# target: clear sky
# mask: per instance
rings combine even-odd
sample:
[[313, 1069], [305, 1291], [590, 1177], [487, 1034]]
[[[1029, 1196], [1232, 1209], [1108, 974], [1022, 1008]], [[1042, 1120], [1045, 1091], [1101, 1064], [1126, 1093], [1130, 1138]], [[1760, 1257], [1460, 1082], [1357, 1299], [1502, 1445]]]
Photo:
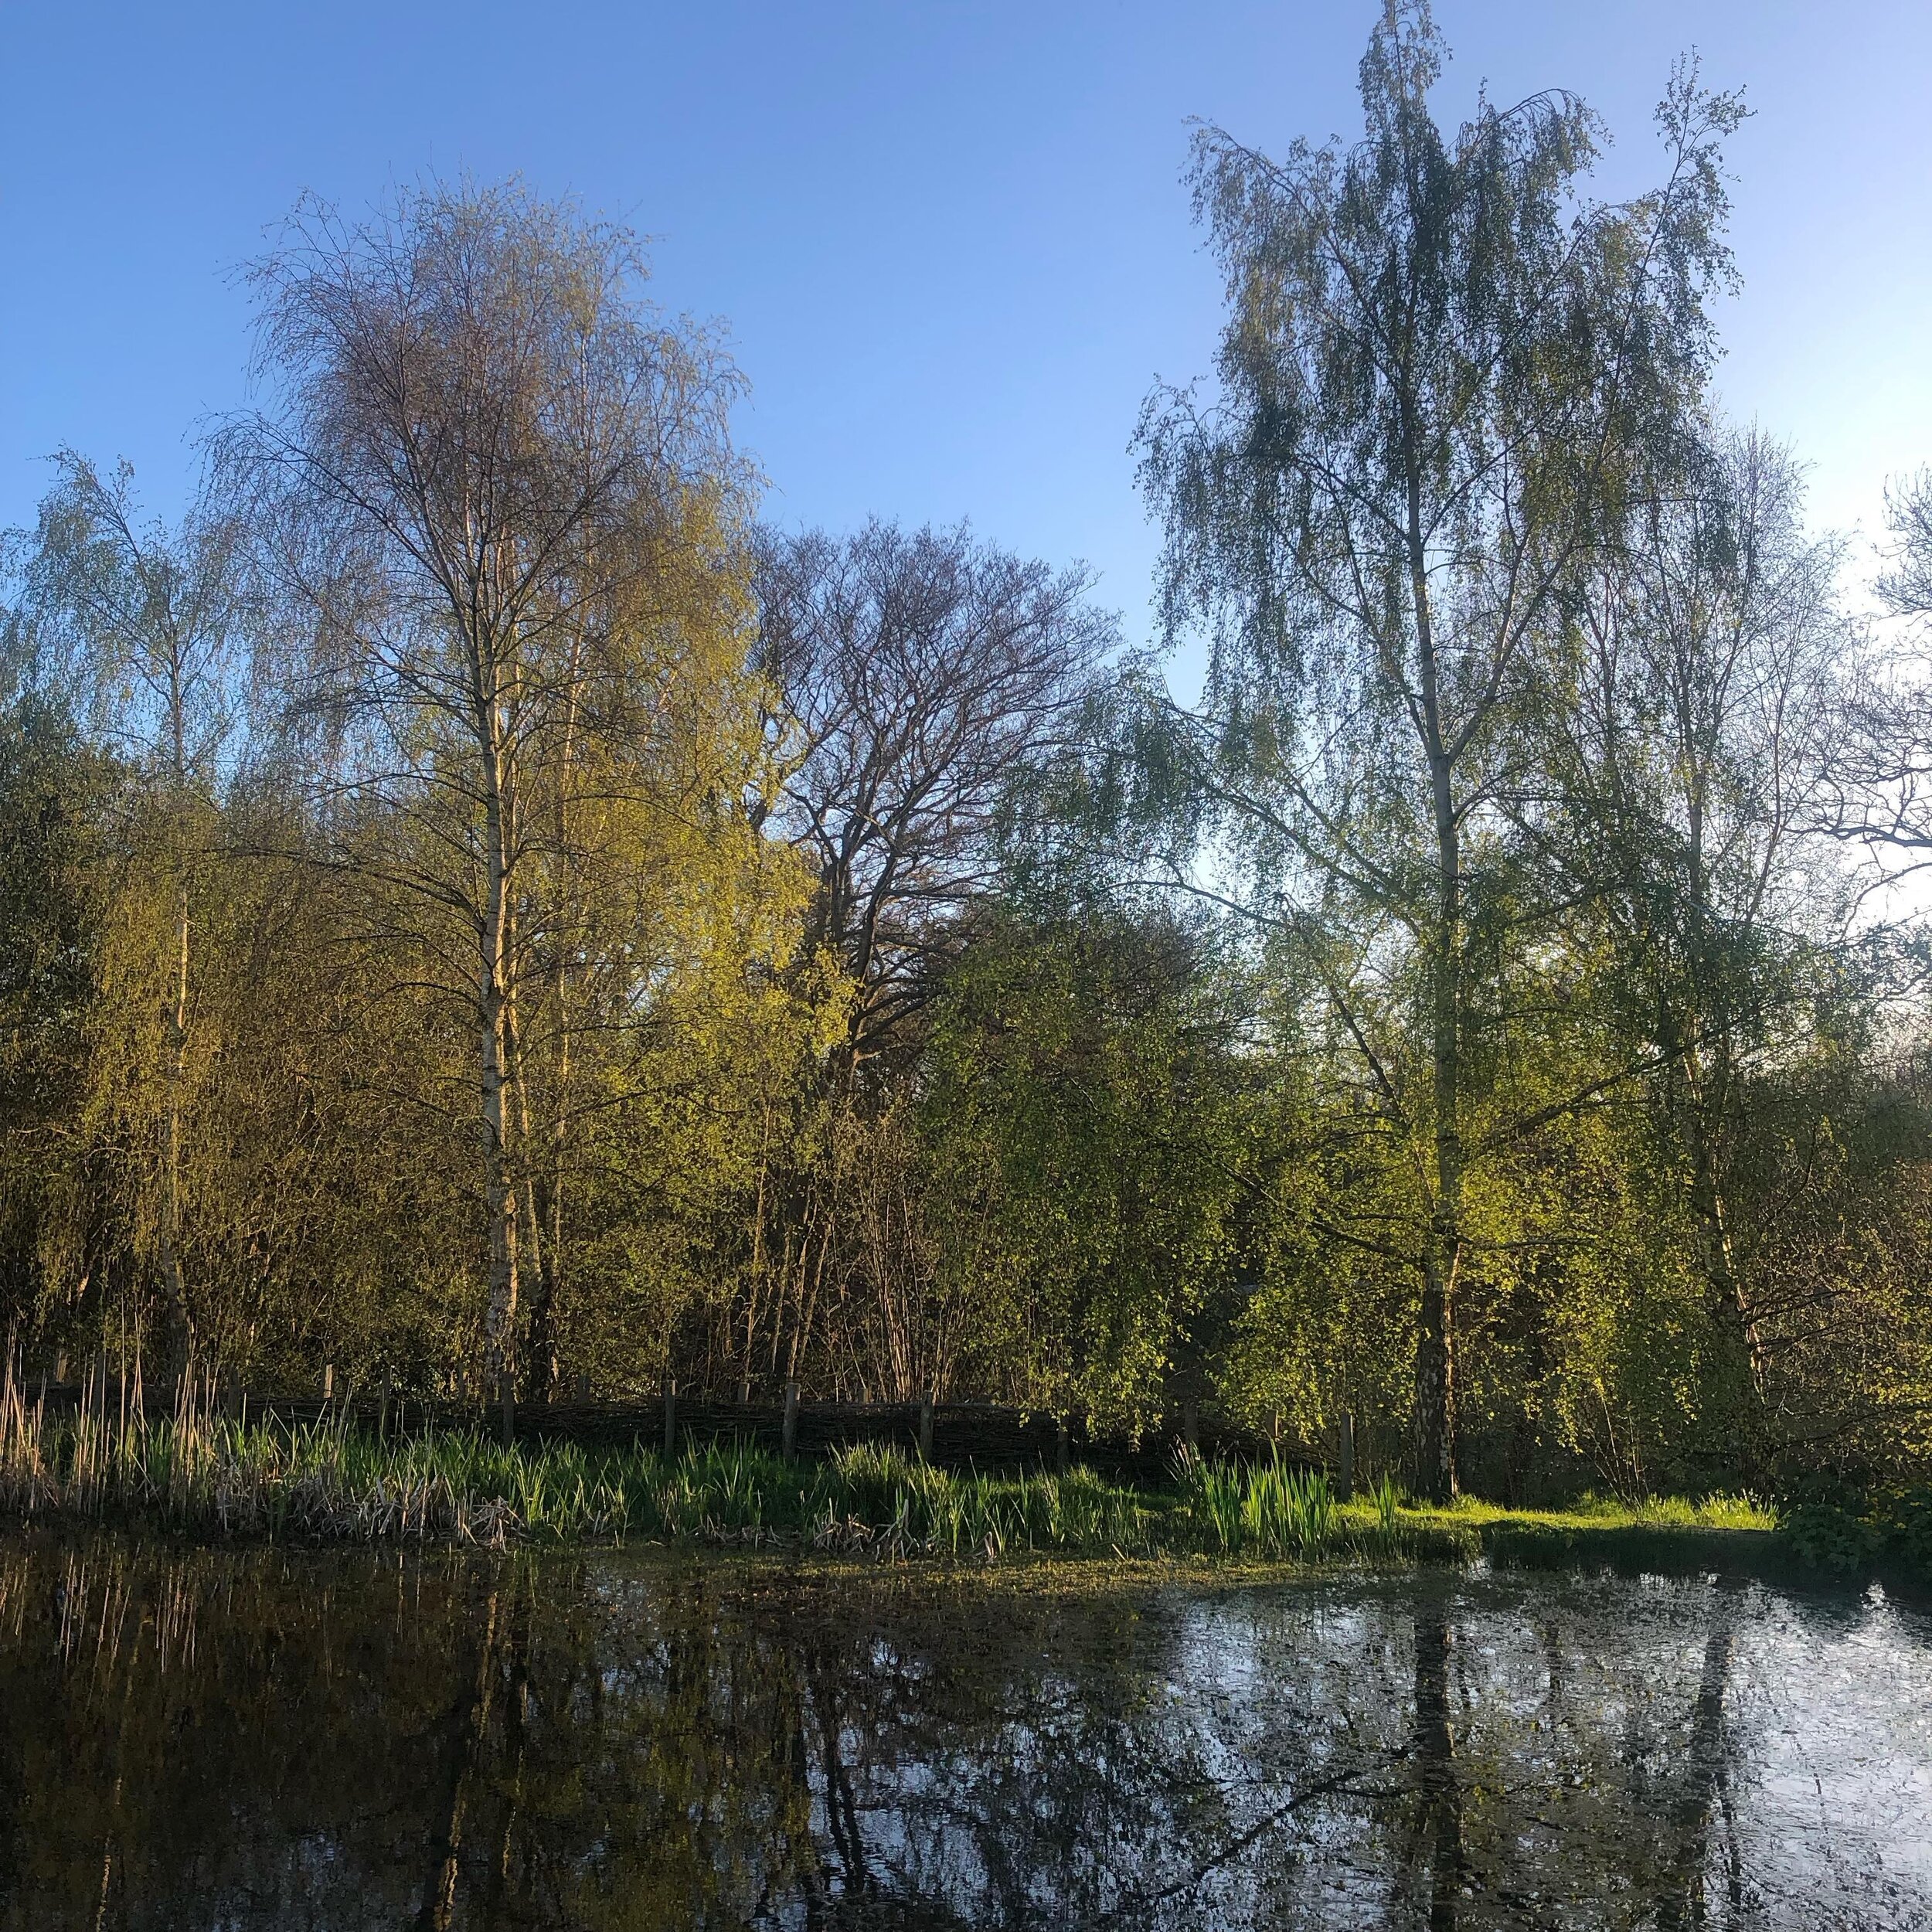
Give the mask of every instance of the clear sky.
[[[790, 523], [960, 519], [1026, 553], [1090, 563], [1132, 638], [1145, 637], [1153, 539], [1134, 491], [1129, 437], [1150, 383], [1202, 373], [1213, 355], [1218, 296], [1180, 185], [1189, 116], [1206, 117], [1264, 148], [1359, 128], [1354, 76], [1375, 0], [245, 0], [0, 2], [0, 525], [27, 520], [57, 445], [131, 459], [150, 502], [179, 505], [198, 421], [246, 400], [247, 300], [226, 276], [304, 189], [355, 209], [424, 173], [522, 174], [543, 192], [569, 190], [655, 237], [655, 294], [668, 307], [726, 322], [752, 391], [738, 430], [771, 480], [767, 513]], [[1647, 185], [1659, 166], [1649, 115], [1675, 56], [1695, 46], [1713, 83], [1744, 87], [1757, 113], [1735, 141], [1735, 243], [1745, 287], [1723, 315], [1728, 405], [1792, 439], [1811, 461], [1819, 520], [1876, 532], [1883, 478], [1932, 458], [1932, 5], [1896, 0], [1438, 0], [1454, 57], [1438, 112], [1464, 109], [1481, 81], [1498, 100], [1560, 85], [1589, 99], [1617, 137], [1602, 183], [1612, 193]]]

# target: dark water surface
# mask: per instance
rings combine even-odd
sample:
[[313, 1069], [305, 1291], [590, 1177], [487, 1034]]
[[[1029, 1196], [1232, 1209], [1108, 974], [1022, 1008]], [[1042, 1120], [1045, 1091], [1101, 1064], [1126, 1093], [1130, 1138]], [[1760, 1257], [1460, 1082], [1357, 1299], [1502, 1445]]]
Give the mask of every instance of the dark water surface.
[[1497, 1576], [1338, 1577], [1248, 1587], [877, 1573], [831, 1577], [627, 1554], [505, 1558], [145, 1549], [105, 1539], [0, 1542], [0, 1927], [1894, 1927], [1932, 1925], [1932, 1615], [1873, 1593], [1835, 1599], [1713, 1580]]

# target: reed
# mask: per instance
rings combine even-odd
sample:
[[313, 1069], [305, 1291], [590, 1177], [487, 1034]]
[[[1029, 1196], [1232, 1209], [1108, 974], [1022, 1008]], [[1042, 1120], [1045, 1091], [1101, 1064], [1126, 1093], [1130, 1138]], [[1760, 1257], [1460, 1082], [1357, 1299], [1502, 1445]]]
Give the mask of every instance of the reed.
[[[1199, 1464], [1179, 1495], [1149, 1495], [1107, 1482], [1090, 1470], [1011, 1473], [945, 1471], [888, 1446], [855, 1446], [818, 1463], [788, 1461], [743, 1444], [717, 1443], [667, 1458], [655, 1447], [592, 1447], [564, 1442], [509, 1447], [466, 1430], [382, 1441], [342, 1422], [243, 1424], [216, 1413], [212, 1401], [187, 1400], [159, 1419], [104, 1413], [91, 1401], [76, 1413], [45, 1415], [9, 1380], [0, 1386], [0, 1508], [18, 1518], [105, 1517], [142, 1519], [202, 1533], [381, 1541], [647, 1541], [988, 1559], [1026, 1551], [1141, 1556], [1202, 1551], [1272, 1556], [1315, 1553], [1325, 1546], [1334, 1510], [1324, 1483], [1277, 1468], [1241, 1473]], [[1232, 1536], [1202, 1502], [1225, 1491], [1234, 1498]]]
[[[855, 1446], [821, 1461], [790, 1461], [743, 1443], [719, 1442], [667, 1457], [653, 1444], [613, 1448], [560, 1442], [509, 1445], [464, 1429], [383, 1440], [342, 1418], [313, 1423], [241, 1423], [219, 1413], [211, 1389], [192, 1385], [170, 1413], [151, 1419], [90, 1393], [77, 1413], [45, 1413], [0, 1365], [0, 1512], [19, 1519], [117, 1518], [207, 1536], [478, 1544], [645, 1542], [988, 1560], [1027, 1552], [1132, 1558], [1189, 1556], [1266, 1563], [1464, 1558], [1480, 1553], [1489, 1519], [1523, 1515], [1471, 1505], [1448, 1513], [1410, 1507], [1386, 1475], [1373, 1493], [1342, 1502], [1323, 1475], [1273, 1460], [1241, 1465], [1182, 1454], [1167, 1488], [1148, 1492], [1111, 1483], [1083, 1467], [1064, 1474], [946, 1471], [889, 1446]], [[1658, 1528], [1766, 1520], [1761, 1509], [1739, 1498], [1620, 1508]], [[1595, 1503], [1560, 1519], [1582, 1531], [1600, 1527], [1610, 1506]]]
[[1400, 1539], [1393, 1513], [1376, 1526], [1340, 1505], [1324, 1472], [1294, 1467], [1276, 1458], [1244, 1465], [1210, 1462], [1189, 1450], [1176, 1459], [1176, 1484], [1193, 1524], [1199, 1546], [1213, 1553], [1274, 1561], [1397, 1549]]
[[464, 1430], [383, 1441], [343, 1423], [241, 1424], [196, 1403], [159, 1419], [101, 1414], [91, 1402], [76, 1413], [46, 1416], [11, 1382], [0, 1385], [0, 1508], [18, 1518], [130, 1517], [208, 1533], [380, 1541], [652, 1541], [966, 1556], [1029, 1549], [1149, 1554], [1162, 1544], [1158, 1507], [1087, 1472], [1003, 1475], [945, 1471], [889, 1448], [862, 1445], [815, 1464], [791, 1462], [743, 1444], [716, 1444], [668, 1458], [653, 1447], [590, 1447], [565, 1442], [509, 1447]]

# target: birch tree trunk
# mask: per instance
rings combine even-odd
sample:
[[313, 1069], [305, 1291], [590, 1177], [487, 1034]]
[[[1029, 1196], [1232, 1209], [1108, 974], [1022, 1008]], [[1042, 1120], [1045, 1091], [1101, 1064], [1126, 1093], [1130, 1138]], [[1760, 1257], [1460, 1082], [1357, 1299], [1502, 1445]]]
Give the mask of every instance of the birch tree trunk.
[[504, 760], [497, 736], [496, 706], [492, 696], [485, 760], [485, 886], [481, 968], [481, 1087], [482, 1148], [488, 1249], [485, 1362], [489, 1375], [498, 1380], [515, 1372], [515, 1325], [518, 1293], [517, 1214], [509, 1144], [505, 1100], [512, 975], [509, 904], [509, 818], [504, 787]]
[[1436, 864], [1436, 891], [1428, 956], [1434, 1158], [1433, 1193], [1420, 1259], [1421, 1281], [1415, 1358], [1414, 1455], [1417, 1488], [1431, 1501], [1446, 1502], [1456, 1493], [1454, 1297], [1461, 1260], [1463, 1150], [1461, 1126], [1462, 889], [1460, 822], [1455, 795], [1455, 756], [1447, 740], [1420, 508], [1420, 451], [1414, 447], [1411, 411], [1403, 411], [1409, 435], [1407, 551], [1420, 691], [1413, 711], [1427, 759]]
[[191, 910], [185, 823], [189, 779], [187, 721], [183, 655], [179, 635], [170, 628], [162, 655], [165, 672], [169, 795], [168, 801], [171, 859], [175, 874], [175, 940], [172, 988], [162, 1013], [163, 1058], [166, 1098], [160, 1245], [161, 1277], [169, 1327], [168, 1366], [185, 1372], [193, 1350], [193, 1338], [181, 1258], [182, 1226], [181, 1170], [189, 985]]

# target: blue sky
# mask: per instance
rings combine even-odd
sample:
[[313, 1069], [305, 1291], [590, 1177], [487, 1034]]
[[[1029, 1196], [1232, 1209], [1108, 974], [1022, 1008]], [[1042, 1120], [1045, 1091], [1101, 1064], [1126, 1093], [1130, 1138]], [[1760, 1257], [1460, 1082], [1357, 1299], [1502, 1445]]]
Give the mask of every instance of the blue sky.
[[[738, 431], [771, 479], [767, 513], [790, 523], [959, 519], [1026, 553], [1091, 563], [1131, 638], [1145, 637], [1154, 539], [1134, 491], [1129, 437], [1150, 383], [1202, 373], [1212, 357], [1218, 296], [1180, 185], [1189, 116], [1210, 118], [1263, 148], [1356, 128], [1355, 73], [1373, 0], [1109, 0], [668, 4], [477, 0], [179, 0], [168, 6], [0, 0], [0, 525], [28, 519], [56, 446], [131, 458], [148, 501], [172, 509], [187, 485], [196, 422], [246, 400], [247, 299], [226, 276], [304, 189], [355, 209], [425, 172], [522, 173], [543, 192], [567, 190], [655, 236], [655, 295], [668, 307], [725, 321], [752, 389]], [[1921, 1], [1440, 0], [1439, 19], [1454, 52], [1440, 111], [1563, 85], [1597, 106], [1618, 138], [1601, 178], [1612, 193], [1645, 186], [1658, 171], [1649, 114], [1676, 55], [1695, 46], [1713, 83], [1745, 87], [1756, 114], [1733, 144], [1741, 298], [1725, 306], [1723, 389], [1730, 408], [1792, 438], [1812, 462], [1818, 519], [1876, 533], [1883, 478], [1932, 458], [1932, 8]]]

